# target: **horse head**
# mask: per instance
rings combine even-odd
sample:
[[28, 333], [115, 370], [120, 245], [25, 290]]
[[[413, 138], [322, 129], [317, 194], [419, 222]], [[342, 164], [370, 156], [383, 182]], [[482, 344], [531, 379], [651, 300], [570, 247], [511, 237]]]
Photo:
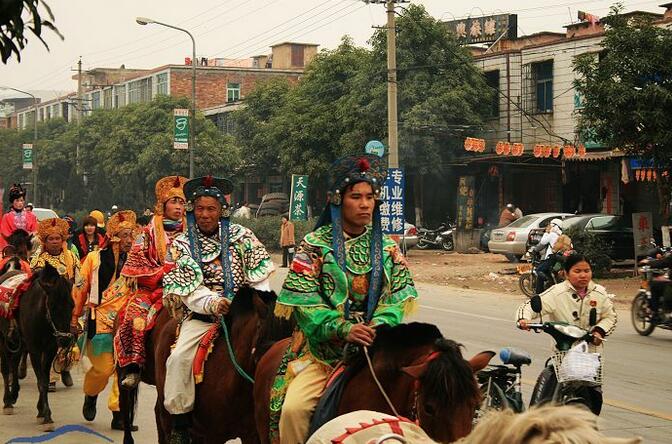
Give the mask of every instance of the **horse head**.
[[462, 356], [461, 345], [444, 337], [435, 325], [415, 322], [380, 330], [374, 344], [374, 353], [382, 350], [383, 360], [405, 363], [400, 369], [403, 375], [412, 377], [411, 389], [407, 396], [411, 419], [415, 419], [433, 440], [442, 443], [452, 442], [468, 434], [471, 430], [473, 415], [480, 401], [480, 391], [470, 364]]
[[40, 288], [44, 295], [50, 315], [57, 330], [62, 331], [70, 331], [68, 329], [74, 307], [74, 302], [71, 295], [72, 287], [70, 280], [63, 276], [51, 265], [47, 262], [44, 267], [33, 275], [32, 280], [40, 285], [32, 285], [31, 290], [38, 292]]
[[22, 229], [16, 229], [7, 239], [8, 244], [3, 253], [3, 257], [12, 256], [17, 256], [26, 262], [29, 256], [33, 253], [33, 242], [34, 236]]

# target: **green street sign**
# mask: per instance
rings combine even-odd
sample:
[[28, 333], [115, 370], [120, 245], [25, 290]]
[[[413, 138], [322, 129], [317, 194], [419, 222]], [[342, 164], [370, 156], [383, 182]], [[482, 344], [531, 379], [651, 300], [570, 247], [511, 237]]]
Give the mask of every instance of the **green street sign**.
[[291, 194], [290, 200], [289, 217], [290, 220], [307, 220], [307, 197], [308, 175], [292, 175]]
[[33, 168], [33, 144], [22, 144], [22, 155], [23, 169], [27, 169], [32, 170]]
[[174, 109], [174, 149], [189, 149], [189, 113], [188, 109]]

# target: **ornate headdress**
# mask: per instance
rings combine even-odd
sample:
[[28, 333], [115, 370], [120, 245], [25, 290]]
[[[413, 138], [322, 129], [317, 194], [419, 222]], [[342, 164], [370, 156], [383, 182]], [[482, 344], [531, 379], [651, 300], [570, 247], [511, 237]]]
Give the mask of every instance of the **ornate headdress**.
[[38, 231], [38, 236], [44, 244], [50, 235], [57, 234], [61, 236], [63, 241], [67, 239], [69, 231], [69, 226], [68, 222], [62, 219], [58, 218], [49, 218], [39, 222]]
[[157, 182], [155, 187], [156, 203], [154, 212], [158, 215], [163, 215], [164, 205], [167, 201], [175, 197], [178, 197], [182, 199], [186, 202], [185, 193], [184, 195], [183, 186], [188, 180], [187, 178], [180, 176], [169, 176], [161, 179]]
[[119, 242], [118, 234], [125, 229], [135, 230], [136, 226], [136, 214], [131, 210], [123, 210], [112, 215], [107, 224], [106, 233], [112, 242]]
[[17, 199], [21, 198], [26, 196], [26, 192], [23, 187], [19, 184], [14, 184], [10, 187], [9, 192], [9, 202], [12, 203]]
[[[367, 320], [371, 319], [381, 292], [383, 276], [382, 250], [383, 238], [379, 205], [381, 194], [381, 189], [387, 175], [386, 159], [373, 155], [366, 155], [347, 156], [338, 160], [331, 166], [331, 185], [328, 192], [328, 202], [317, 224], [316, 228], [332, 223], [332, 250], [337, 263], [342, 270], [346, 272], [346, 257], [345, 242], [343, 231], [341, 206], [344, 192], [347, 187], [362, 182], [370, 183], [377, 201], [373, 214], [371, 240], [371, 256], [372, 266], [367, 301]], [[349, 312], [349, 301], [345, 305], [346, 317]]]
[[226, 195], [230, 194], [233, 190], [233, 185], [231, 181], [227, 179], [210, 176], [195, 178], [188, 181], [184, 184], [184, 191], [187, 201], [186, 207], [187, 215], [187, 234], [189, 241], [191, 253], [196, 262], [200, 264], [201, 258], [201, 248], [198, 239], [198, 229], [194, 213], [194, 203], [197, 198], [206, 196], [216, 198], [222, 206], [222, 210], [219, 223], [220, 232], [221, 254], [220, 259], [224, 277], [224, 293], [227, 298], [234, 298], [233, 290], [234, 286], [232, 269], [228, 253], [229, 249], [229, 245], [230, 205], [226, 199]]

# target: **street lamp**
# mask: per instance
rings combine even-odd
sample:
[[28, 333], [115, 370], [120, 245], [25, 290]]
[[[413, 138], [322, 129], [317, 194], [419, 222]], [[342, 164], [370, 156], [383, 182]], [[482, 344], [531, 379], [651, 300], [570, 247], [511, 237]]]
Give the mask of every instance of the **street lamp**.
[[189, 155], [189, 177], [194, 178], [194, 160], [195, 140], [196, 101], [196, 45], [194, 37], [188, 30], [175, 26], [157, 21], [150, 18], [142, 17], [136, 17], [136, 22], [140, 25], [156, 24], [186, 33], [192, 39], [192, 82], [191, 113], [191, 130], [189, 136], [190, 140]]
[[[12, 90], [24, 94], [28, 95], [32, 97], [34, 102], [34, 137], [33, 150], [37, 149], [36, 148], [38, 135], [37, 127], [38, 111], [38, 102], [36, 96], [26, 91], [11, 87], [1, 86], [0, 85], [0, 89], [7, 90]], [[32, 170], [33, 180], [33, 200], [35, 205], [37, 205], [37, 192], [38, 188], [37, 183], [37, 165], [36, 160], [35, 151], [33, 151], [33, 166]]]

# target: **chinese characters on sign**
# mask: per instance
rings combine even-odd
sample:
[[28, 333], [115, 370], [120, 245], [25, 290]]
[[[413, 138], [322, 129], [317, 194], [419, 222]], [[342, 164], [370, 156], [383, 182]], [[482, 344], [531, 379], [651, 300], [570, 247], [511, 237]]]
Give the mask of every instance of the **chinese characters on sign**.
[[307, 195], [308, 175], [292, 175], [291, 191], [289, 215], [289, 220], [307, 220]]
[[33, 166], [33, 150], [32, 152], [33, 145], [31, 144], [23, 144], [22, 147], [22, 153], [23, 169], [28, 169], [32, 170]]
[[513, 14], [501, 14], [497, 15], [480, 17], [472, 17], [464, 19], [444, 22], [448, 28], [457, 38], [462, 44], [483, 43], [494, 43], [501, 35], [506, 33], [506, 37], [511, 40], [517, 39], [517, 15]]
[[405, 179], [403, 170], [398, 168], [390, 168], [385, 183], [382, 188], [381, 193], [382, 202], [380, 206], [381, 220], [381, 225], [382, 229], [385, 234], [396, 234], [400, 235], [404, 233], [404, 201]]
[[189, 111], [186, 109], [174, 109], [174, 149], [189, 149]]
[[473, 229], [474, 215], [474, 176], [462, 176], [459, 180], [457, 203], [457, 223], [458, 227], [468, 230]]
[[650, 212], [644, 212], [640, 213], [632, 213], [633, 230], [633, 234], [635, 253], [636, 257], [645, 256], [650, 248], [650, 242], [652, 238], [652, 216]]

